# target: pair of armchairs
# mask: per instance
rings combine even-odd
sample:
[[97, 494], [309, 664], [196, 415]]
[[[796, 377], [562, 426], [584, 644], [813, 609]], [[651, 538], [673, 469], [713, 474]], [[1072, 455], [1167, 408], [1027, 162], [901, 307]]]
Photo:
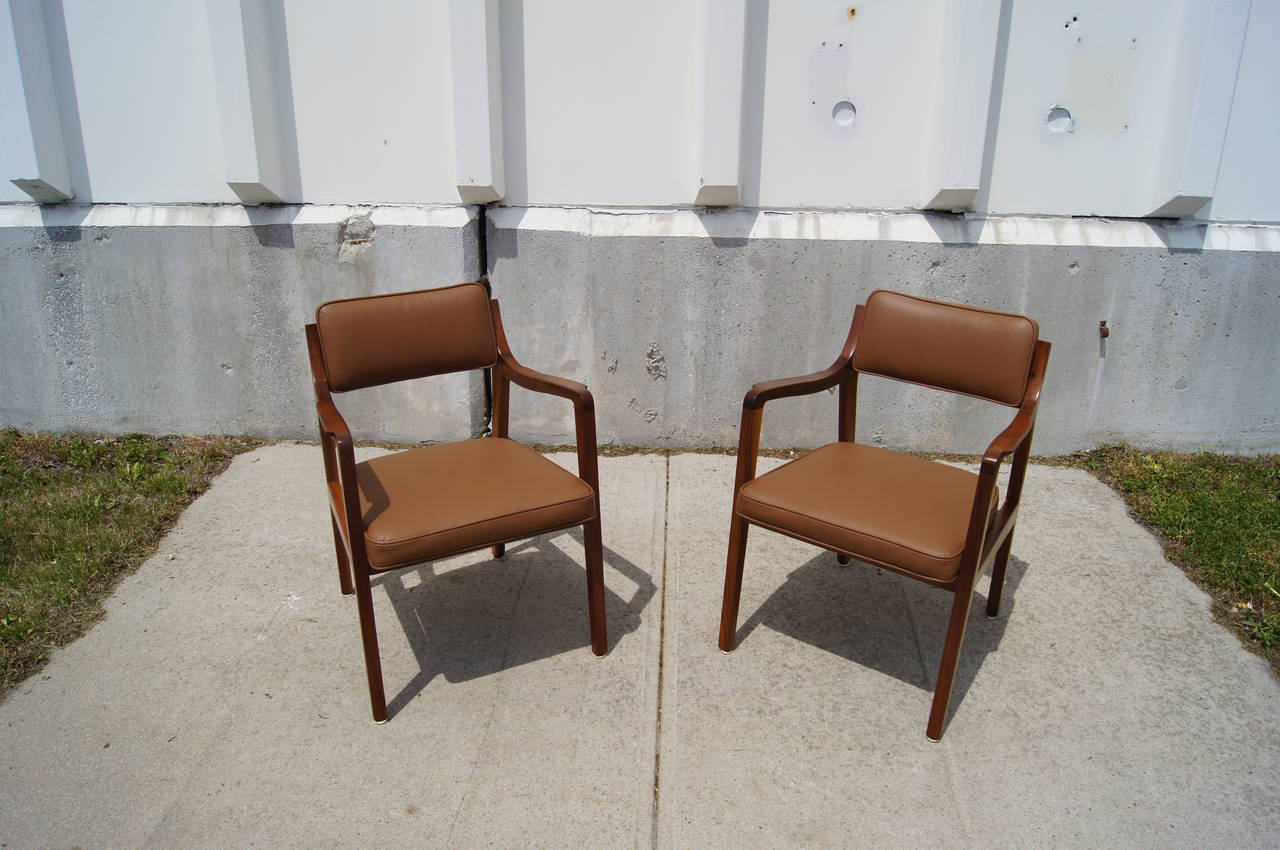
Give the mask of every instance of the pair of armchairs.
[[[842, 565], [854, 557], [949, 591], [955, 596], [926, 735], [940, 740], [976, 578], [994, 564], [986, 613], [996, 616], [1029, 453], [1037, 403], [1050, 348], [1031, 319], [878, 290], [857, 308], [846, 343], [832, 367], [805, 377], [755, 384], [744, 399], [719, 641], [724, 652], [734, 648], [748, 529], [754, 524], [832, 550]], [[591, 648], [598, 657], [608, 652], [593, 398], [585, 385], [528, 369], [513, 357], [504, 335], [499, 307], [481, 284], [469, 283], [445, 288], [327, 302], [306, 327], [341, 591], [356, 595], [373, 717], [385, 723], [387, 715], [372, 599], [372, 575], [487, 547], [500, 559], [508, 542], [579, 525], [583, 526]], [[853, 442], [858, 375], [870, 373], [1017, 407], [1012, 423], [988, 446], [978, 473]], [[478, 368], [490, 371], [493, 436], [408, 450], [356, 463], [350, 430], [334, 403], [332, 393]], [[839, 392], [837, 440], [757, 478], [756, 465], [764, 406], [769, 401], [836, 388]], [[573, 474], [508, 437], [510, 384], [569, 399], [575, 408], [578, 474]], [[1012, 472], [1004, 502], [999, 504], [996, 477], [1001, 461], [1013, 455]]]

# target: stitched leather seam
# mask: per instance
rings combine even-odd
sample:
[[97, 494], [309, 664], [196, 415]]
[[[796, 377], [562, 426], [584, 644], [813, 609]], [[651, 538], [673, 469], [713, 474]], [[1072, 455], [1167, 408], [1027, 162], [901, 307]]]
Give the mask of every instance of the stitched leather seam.
[[[594, 502], [594, 493], [589, 496], [536, 507], [513, 513], [508, 513], [498, 517], [494, 517], [422, 535], [385, 542], [375, 540], [369, 537], [367, 530], [365, 536], [367, 542], [375, 546], [384, 547], [389, 547], [412, 543], [416, 541], [424, 540], [494, 522], [522, 516], [583, 501]], [[581, 524], [576, 521], [573, 525]], [[590, 521], [587, 519], [580, 522]]]
[[[400, 296], [439, 292], [473, 286], [484, 289], [483, 285], [477, 282], [465, 282], [450, 286], [404, 292], [388, 293], [331, 300], [316, 307], [315, 320], [321, 351], [321, 357], [328, 372], [328, 360], [325, 352], [324, 335], [321, 331], [320, 313], [330, 305], [352, 302], [361, 302]], [[474, 371], [470, 368], [423, 376], [412, 376], [404, 378], [397, 378], [378, 384], [366, 384], [359, 386], [348, 387], [344, 390], [333, 388], [333, 392], [348, 392], [353, 390], [417, 379], [423, 377], [434, 377], [445, 374], [456, 374], [462, 371]], [[486, 369], [494, 367], [498, 361], [496, 331], [490, 314], [489, 335], [494, 353], [493, 361], [485, 365], [474, 367], [476, 369]], [[486, 312], [490, 311], [488, 305], [489, 295], [486, 290], [485, 295]]]
[[826, 521], [751, 498], [744, 493], [740, 491], [739, 498], [763, 507], [786, 512], [806, 519], [832, 529], [866, 537], [902, 549], [913, 552], [932, 561], [945, 562], [960, 557], [964, 552], [963, 546], [954, 554], [942, 557], [921, 551], [913, 547], [892, 541], [886, 538], [868, 532], [860, 531], [837, 525]]
[[877, 289], [868, 296], [867, 304], [870, 304], [871, 298], [877, 294], [882, 292], [919, 302], [960, 309], [992, 316], [1017, 319], [1021, 320], [1033, 327], [1039, 327], [1032, 319], [1024, 315], [991, 310], [977, 306], [936, 300], [910, 294], [896, 292], [889, 290]]
[[[872, 297], [880, 292], [885, 292], [915, 301], [960, 309], [989, 316], [1018, 319], [1026, 323], [1035, 335], [1030, 358], [1034, 360], [1035, 344], [1038, 340], [1039, 325], [1027, 316], [990, 310], [969, 305], [938, 301], [888, 290], [876, 290], [869, 295], [866, 304], [870, 305]], [[1021, 396], [1018, 401], [1010, 402], [984, 395], [956, 390], [945, 387], [886, 374], [873, 370], [857, 368], [857, 351], [853, 358], [855, 371], [876, 376], [937, 390], [984, 400], [1010, 407], [1019, 407], [1023, 401]], [[1023, 396], [1025, 396], [1026, 387], [1029, 377], [1023, 381]]]
[[499, 538], [490, 539], [483, 543], [440, 552], [433, 552], [427, 555], [416, 556], [411, 560], [398, 562], [383, 566], [370, 562], [371, 568], [377, 572], [386, 572], [429, 560], [437, 560], [476, 551], [496, 545], [578, 526], [594, 521], [597, 517], [594, 512], [589, 518], [563, 525], [558, 525], [514, 538], [504, 536]]
[[[854, 366], [854, 370], [860, 374], [865, 374], [945, 392], [964, 396], [1002, 405], [1008, 407], [1017, 408], [1021, 406], [1023, 399], [1019, 398], [1017, 402], [1009, 402], [989, 396], [949, 388], [887, 374], [867, 369], [861, 369]], [[1023, 393], [1025, 397], [1025, 390], [1026, 382], [1024, 381]]]
[[[949, 589], [959, 574], [959, 564], [957, 564], [956, 573], [948, 578], [938, 578], [910, 568], [889, 563], [864, 554], [850, 552], [851, 556], [859, 560], [903, 574], [932, 585]], [[800, 540], [825, 549], [831, 548], [831, 544], [820, 542], [814, 538], [759, 520], [743, 517], [750, 523], [790, 538]]]

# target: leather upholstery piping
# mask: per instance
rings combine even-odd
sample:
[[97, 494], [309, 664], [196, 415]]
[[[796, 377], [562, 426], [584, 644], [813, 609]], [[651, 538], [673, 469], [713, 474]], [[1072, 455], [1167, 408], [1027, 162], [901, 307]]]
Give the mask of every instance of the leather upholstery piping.
[[[960, 547], [954, 554], [943, 557], [933, 554], [924, 552], [914, 547], [892, 541], [879, 535], [837, 525], [824, 520], [754, 499], [739, 491], [739, 500], [751, 502], [754, 504], [800, 516], [817, 524], [844, 532], [860, 535], [877, 540], [894, 547], [908, 550], [932, 561], [944, 562], [959, 557], [964, 550], [963, 540]], [[755, 517], [748, 517], [752, 523], [760, 523]]]
[[[1031, 366], [1035, 356], [1035, 345], [1039, 340], [1039, 325], [1028, 317], [1023, 315], [990, 310], [969, 305], [941, 301], [889, 290], [877, 289], [868, 295], [866, 303], [869, 307], [872, 298], [878, 293], [883, 292], [917, 301], [947, 306], [995, 317], [1019, 319], [1028, 324], [1034, 332], [1032, 345], [1028, 356], [1027, 375], [1023, 382], [1023, 397], [1030, 377]], [[857, 354], [855, 349], [852, 358], [852, 367], [856, 372], [945, 392], [969, 397], [1014, 408], [1021, 407], [1023, 399], [1021, 395], [1018, 402], [1007, 402], [989, 397], [942, 386], [890, 375], [877, 371], [858, 368], [856, 364]]]
[[[377, 573], [400, 569], [414, 564], [431, 562], [484, 549], [499, 543], [510, 542], [510, 538], [502, 537], [492, 539], [487, 542], [436, 554], [417, 560], [406, 561], [386, 566], [370, 564], [371, 571]], [[568, 524], [551, 528], [538, 532], [537, 536], [580, 526], [585, 521], [577, 521]]]
[[593, 509], [587, 518], [574, 523], [578, 525], [595, 518], [594, 502], [595, 495], [593, 490], [590, 496], [577, 498], [527, 509], [522, 511], [512, 512], [462, 525], [452, 526], [442, 532], [438, 531], [407, 538], [397, 538], [393, 540], [385, 540], [372, 537], [366, 532], [365, 539], [378, 545], [400, 544], [429, 539], [442, 533], [458, 531], [492, 522], [501, 521], [565, 505], [590, 501]]

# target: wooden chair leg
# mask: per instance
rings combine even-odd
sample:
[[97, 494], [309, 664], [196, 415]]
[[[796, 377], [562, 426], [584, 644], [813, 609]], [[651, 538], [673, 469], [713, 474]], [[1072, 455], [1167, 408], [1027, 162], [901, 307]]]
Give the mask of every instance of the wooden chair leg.
[[842, 566], [848, 565], [850, 562], [850, 556], [838, 553], [837, 552], [836, 559], [837, 563]]
[[719, 639], [719, 646], [722, 651], [729, 652], [734, 648], [747, 541], [749, 523], [734, 513], [732, 521], [729, 540]]
[[351, 568], [336, 519], [331, 515], [331, 524], [333, 533], [341, 591], [342, 595], [349, 596], [354, 592], [351, 573]]
[[600, 519], [584, 524], [584, 542], [586, 565], [589, 617], [592, 651], [595, 656], [604, 656], [608, 650], [607, 626], [606, 619]]
[[993, 618], [998, 615], [1000, 606], [1008, 559], [1010, 555], [1013, 535], [1012, 529], [998, 551], [994, 561], [986, 609], [986, 617]]
[[964, 636], [972, 594], [972, 581], [966, 587], [956, 588], [951, 616], [935, 689], [926, 735], [931, 741], [938, 742], [942, 736], [959, 656]]
[[497, 544], [492, 547], [492, 557], [495, 559], [502, 559], [505, 553], [505, 544]]
[[356, 589], [357, 603], [373, 718], [376, 723], [385, 723], [388, 718], [372, 599], [372, 589], [367, 571], [360, 571], [365, 574], [357, 576]]

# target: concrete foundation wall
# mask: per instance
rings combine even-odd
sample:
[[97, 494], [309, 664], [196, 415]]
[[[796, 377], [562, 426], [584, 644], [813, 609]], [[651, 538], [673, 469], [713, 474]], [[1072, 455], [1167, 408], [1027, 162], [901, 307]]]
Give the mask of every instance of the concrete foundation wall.
[[[1143, 446], [1252, 452], [1280, 451], [1280, 385], [1275, 328], [1280, 325], [1280, 255], [1276, 228], [1164, 230], [1148, 223], [1021, 220], [998, 225], [1020, 239], [990, 238], [957, 216], [853, 217], [776, 213], [659, 213], [657, 221], [696, 222], [702, 231], [618, 225], [638, 218], [614, 212], [583, 212], [578, 230], [536, 225], [557, 211], [498, 209], [489, 217], [488, 248], [493, 291], [502, 302], [512, 350], [533, 368], [585, 381], [596, 395], [600, 442], [678, 446], [735, 446], [742, 395], [753, 382], [823, 369], [840, 349], [855, 305], [879, 287], [1031, 315], [1054, 346], [1034, 450], [1051, 455], [1122, 439]], [[314, 419], [302, 327], [324, 300], [454, 283], [479, 276], [475, 208], [265, 208], [250, 212], [234, 208], [31, 209], [0, 228], [0, 425], [27, 429], [226, 433], [313, 439]], [[858, 420], [859, 439], [892, 447], [979, 452], [1012, 415], [1010, 409], [874, 378], [864, 378]], [[483, 432], [485, 409], [482, 375], [474, 373], [346, 394], [337, 399], [360, 437], [409, 442], [458, 438]], [[770, 446], [809, 446], [835, 438], [835, 398], [823, 395], [769, 404], [763, 441]], [[569, 403], [515, 389], [512, 400], [512, 436], [529, 441], [567, 444], [574, 437]], [[1055, 245], [1021, 237], [1040, 228]], [[740, 219], [784, 226], [720, 226]], [[903, 219], [931, 238], [901, 231]]]
[[[742, 396], [752, 383], [824, 369], [841, 349], [856, 304], [878, 287], [1031, 315], [1054, 346], [1034, 444], [1038, 454], [1057, 454], [1122, 439], [1141, 446], [1255, 452], [1280, 450], [1280, 386], [1275, 329], [1280, 323], [1280, 254], [1268, 251], [854, 240], [590, 235], [519, 227], [490, 231], [493, 293], [503, 301], [512, 348], [526, 363], [587, 382], [597, 397], [600, 441], [679, 446], [736, 445]], [[1013, 415], [1007, 408], [867, 376], [860, 386], [858, 439], [902, 449], [979, 452]], [[780, 400], [768, 406], [762, 442], [772, 446], [811, 446], [835, 439], [835, 395], [816, 397]], [[569, 410], [559, 400], [515, 396], [512, 432], [546, 442], [566, 442], [573, 429]], [[1103, 319], [1111, 330], [1104, 341], [1098, 331]]]
[[[463, 208], [443, 212], [456, 226], [377, 224], [381, 212], [374, 211], [372, 235], [368, 233], [367, 212], [352, 219], [343, 211], [322, 223], [296, 223], [297, 207], [259, 211], [249, 226], [101, 226], [64, 224], [78, 217], [68, 212], [46, 212], [53, 226], [0, 227], [0, 387], [0, 425], [31, 429], [169, 433], [245, 433], [276, 438], [315, 438], [314, 408], [303, 328], [323, 300], [474, 280], [478, 275], [475, 219]], [[480, 373], [347, 393], [336, 400], [363, 437], [388, 440], [457, 439], [482, 428], [485, 406]], [[207, 212], [195, 207], [195, 218], [208, 218]], [[166, 212], [166, 218], [181, 221], [179, 212]]]

